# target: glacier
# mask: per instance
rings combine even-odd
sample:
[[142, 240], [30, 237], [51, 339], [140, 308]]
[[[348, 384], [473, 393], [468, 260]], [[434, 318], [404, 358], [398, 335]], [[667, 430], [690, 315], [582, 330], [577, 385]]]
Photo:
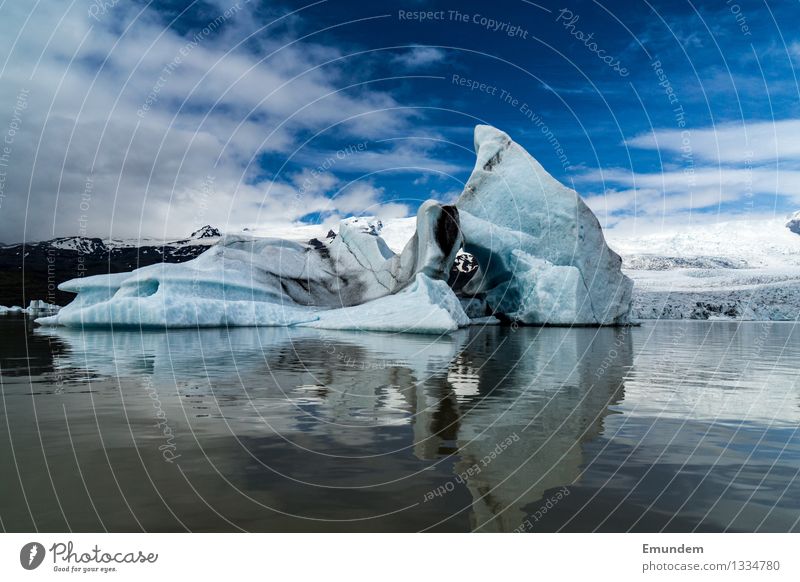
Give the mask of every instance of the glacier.
[[635, 319], [678, 319], [764, 321], [796, 321], [800, 312], [800, 238], [793, 228], [796, 214], [787, 218], [766, 214], [748, 215], [726, 221], [698, 220], [693, 224], [665, 225], [654, 231], [637, 233], [617, 228], [608, 230], [606, 236], [623, 257], [623, 271], [635, 281], [635, 289], [632, 314]]
[[396, 253], [382, 236], [382, 224], [371, 217], [344, 218], [327, 236], [303, 241], [255, 236], [251, 233], [222, 236], [215, 230], [212, 237], [219, 240], [196, 258], [182, 263], [158, 263], [128, 272], [73, 279], [59, 285], [59, 289], [78, 296], [59, 312], [36, 320], [39, 325], [77, 326], [168, 327], [271, 326], [444, 334], [469, 325], [492, 325], [501, 320], [532, 324], [569, 325], [613, 325], [629, 323], [632, 281], [621, 273], [621, 259], [606, 244], [598, 221], [576, 192], [560, 184], [531, 156], [503, 132], [481, 124], [475, 128], [476, 167], [455, 205], [427, 200], [391, 239], [394, 247], [406, 241]]

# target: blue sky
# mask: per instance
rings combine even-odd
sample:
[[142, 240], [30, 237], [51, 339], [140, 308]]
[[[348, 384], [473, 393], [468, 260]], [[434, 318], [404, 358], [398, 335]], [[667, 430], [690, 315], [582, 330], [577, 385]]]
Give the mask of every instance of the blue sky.
[[474, 158], [471, 133], [475, 123], [490, 123], [508, 132], [561, 181], [578, 189], [608, 228], [650, 229], [693, 222], [783, 214], [800, 208], [800, 85], [800, 6], [795, 2], [533, 2], [509, 0], [494, 2], [259, 2], [255, 1], [153, 2], [78, 1], [4, 4], [0, 10], [0, 55], [7, 55], [0, 71], [0, 132], [14, 131], [0, 197], [0, 240], [39, 239], [55, 235], [168, 236], [185, 234], [201, 223], [212, 223], [233, 232], [247, 226], [309, 222], [333, 222], [349, 214], [407, 215], [427, 198], [453, 200], [470, 174]]

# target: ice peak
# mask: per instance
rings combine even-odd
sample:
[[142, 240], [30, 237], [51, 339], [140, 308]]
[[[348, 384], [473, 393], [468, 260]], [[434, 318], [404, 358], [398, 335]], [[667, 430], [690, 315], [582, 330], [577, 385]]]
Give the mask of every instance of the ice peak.
[[474, 134], [474, 139], [475, 149], [478, 150], [481, 145], [487, 142], [494, 141], [511, 141], [509, 135], [493, 126], [484, 124], [475, 125]]

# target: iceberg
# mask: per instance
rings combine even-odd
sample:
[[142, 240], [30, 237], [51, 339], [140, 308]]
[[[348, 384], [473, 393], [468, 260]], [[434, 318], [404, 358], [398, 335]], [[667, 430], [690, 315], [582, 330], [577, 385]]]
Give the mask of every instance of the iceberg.
[[633, 282], [621, 272], [622, 260], [606, 243], [598, 220], [576, 192], [557, 181], [526, 151], [503, 132], [491, 126], [478, 125], [474, 133], [476, 165], [457, 203], [465, 251], [477, 258], [478, 269], [462, 289], [463, 294], [486, 298], [489, 308], [508, 319], [531, 324], [560, 324], [615, 325], [629, 323]]
[[445, 334], [470, 323], [459, 301], [445, 281], [461, 242], [456, 209], [428, 200], [418, 211], [416, 232], [400, 254], [393, 253], [364, 218], [350, 218], [341, 222], [338, 233], [324, 242], [314, 239], [305, 244], [286, 240], [232, 235], [223, 237], [218, 244], [191, 261], [175, 264], [159, 263], [130, 272], [73, 279], [58, 286], [61, 290], [76, 293], [78, 297], [56, 314], [35, 320], [40, 325], [144, 327], [284, 326], [307, 325], [324, 329], [385, 330]]
[[342, 219], [336, 232], [304, 242], [244, 235], [222, 235], [209, 227], [192, 235], [220, 239], [201, 255], [182, 263], [158, 263], [129, 272], [72, 279], [58, 288], [78, 296], [55, 314], [35, 320], [42, 325], [117, 327], [167, 327], [270, 326], [444, 334], [472, 324], [487, 325], [509, 320], [528, 324], [609, 325], [628, 323], [632, 283], [621, 271], [621, 258], [606, 245], [598, 220], [575, 192], [560, 184], [506, 134], [490, 126], [475, 127], [476, 167], [455, 205], [444, 205], [430, 199], [419, 207], [414, 231], [399, 253], [392, 250], [381, 236], [382, 224], [371, 216]]

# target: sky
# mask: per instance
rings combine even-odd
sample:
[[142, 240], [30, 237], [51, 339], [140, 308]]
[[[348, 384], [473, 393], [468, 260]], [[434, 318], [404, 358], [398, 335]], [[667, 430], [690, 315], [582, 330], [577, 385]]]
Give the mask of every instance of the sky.
[[333, 224], [346, 215], [409, 216], [427, 199], [454, 201], [469, 176], [474, 162], [472, 130], [485, 122], [506, 131], [559, 180], [579, 191], [606, 228], [639, 233], [691, 224], [786, 215], [800, 208], [800, 5], [795, 1], [718, 0], [533, 2], [528, 0], [466, 1], [262, 1], [8, 0], [0, 5], [0, 242], [71, 236], [176, 238], [208, 223], [230, 232], [296, 223]]

